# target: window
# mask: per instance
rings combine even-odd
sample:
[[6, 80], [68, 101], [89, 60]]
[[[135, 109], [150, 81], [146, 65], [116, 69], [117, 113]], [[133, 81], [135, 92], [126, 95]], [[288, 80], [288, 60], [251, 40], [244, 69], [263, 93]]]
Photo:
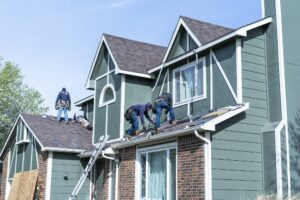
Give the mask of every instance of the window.
[[138, 199], [147, 200], [145, 199], [159, 200], [163, 199], [168, 200], [175, 200], [176, 198], [176, 143], [169, 144], [161, 145], [148, 148], [138, 150], [138, 165], [137, 170], [138, 176], [137, 185], [137, 195]]
[[102, 90], [100, 95], [99, 106], [100, 107], [107, 105], [111, 103], [115, 102], [116, 99], [115, 94], [114, 86], [111, 84], [107, 84]]
[[17, 139], [17, 144], [28, 143], [29, 143], [28, 133], [28, 129], [27, 128], [24, 124], [25, 123], [19, 122], [17, 126], [17, 137], [16, 135]]
[[201, 99], [206, 98], [205, 93], [205, 62], [204, 58], [203, 58], [198, 61], [198, 65], [197, 67], [196, 63], [190, 64], [189, 64], [173, 71], [173, 87], [174, 101], [175, 105], [182, 104], [187, 102]]

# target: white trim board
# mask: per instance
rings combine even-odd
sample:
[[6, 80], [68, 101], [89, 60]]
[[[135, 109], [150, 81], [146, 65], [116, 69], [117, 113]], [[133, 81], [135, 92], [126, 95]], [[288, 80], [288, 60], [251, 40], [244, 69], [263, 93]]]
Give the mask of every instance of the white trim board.
[[221, 65], [218, 60], [213, 51], [210, 52], [212, 52], [212, 56], [216, 63], [218, 68], [220, 71], [230, 91], [233, 97], [237, 104], [238, 102], [239, 104], [237, 97], [237, 96], [234, 90], [231, 85], [229, 80]]
[[73, 104], [76, 106], [81, 106], [82, 104], [87, 102], [93, 99], [94, 99], [94, 95], [91, 95], [87, 97], [77, 101]]
[[202, 45], [201, 44], [200, 42], [182, 18], [183, 17], [180, 17], [177, 24], [172, 36], [171, 41], [170, 41], [166, 52], [162, 62], [165, 63], [169, 55], [174, 44], [175, 40], [177, 36], [181, 26], [187, 31], [188, 35], [190, 35], [195, 42], [198, 46], [198, 47]]
[[248, 31], [264, 25], [268, 24], [272, 22], [272, 18], [270, 17], [258, 21], [240, 28], [221, 37], [213, 41], [203, 45], [199, 47], [193, 51], [191, 51], [175, 58], [169, 61], [165, 62], [160, 65], [148, 70], [148, 73], [152, 73], [159, 70], [163, 67], [165, 66], [166, 67], [171, 65], [183, 59], [187, 58], [196, 53], [202, 52], [211, 48], [214, 46], [219, 44], [230, 39], [237, 37], [246, 37]]
[[47, 170], [46, 185], [46, 189], [45, 200], [50, 200], [51, 190], [51, 186], [52, 172], [52, 168], [53, 156], [53, 152], [49, 152], [47, 162]]

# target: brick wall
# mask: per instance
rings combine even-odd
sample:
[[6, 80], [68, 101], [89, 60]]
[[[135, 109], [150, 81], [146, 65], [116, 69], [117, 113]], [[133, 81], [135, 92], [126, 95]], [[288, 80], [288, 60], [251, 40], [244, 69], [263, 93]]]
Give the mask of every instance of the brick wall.
[[191, 200], [195, 199], [199, 200], [204, 199], [204, 147], [203, 142], [193, 135], [190, 136], [178, 137], [178, 162], [177, 160], [178, 166], [178, 193], [178, 200]]
[[7, 180], [8, 164], [8, 156], [9, 158], [8, 154], [9, 156], [8, 152], [5, 156], [3, 163], [2, 174], [1, 190], [0, 196], [0, 200], [4, 200], [5, 198], [6, 184]]
[[47, 176], [47, 166], [48, 152], [42, 152], [39, 154], [38, 163], [39, 163], [38, 176], [37, 186], [39, 191], [39, 199], [45, 199], [46, 186]]
[[110, 166], [109, 168], [110, 161], [108, 159], [104, 159], [104, 170], [103, 185], [104, 200], [107, 200], [108, 199], [109, 191], [109, 170]]
[[136, 151], [136, 147], [131, 147], [124, 149], [120, 150], [119, 154], [120, 158], [119, 169], [119, 173], [118, 180], [119, 178], [118, 187], [118, 199], [134, 199], [135, 187], [135, 165]]

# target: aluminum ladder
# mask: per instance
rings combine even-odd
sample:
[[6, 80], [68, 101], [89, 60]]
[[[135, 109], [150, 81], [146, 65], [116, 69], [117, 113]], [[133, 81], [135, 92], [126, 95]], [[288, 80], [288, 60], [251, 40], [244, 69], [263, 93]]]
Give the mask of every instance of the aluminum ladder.
[[90, 159], [83, 172], [81, 176], [74, 189], [69, 198], [69, 200], [76, 200], [77, 198], [77, 196], [80, 190], [88, 175], [96, 161], [99, 155], [102, 154], [102, 150], [107, 141], [109, 137], [109, 135], [105, 135], [107, 136], [101, 136], [98, 143], [97, 144], [95, 149], [92, 154]]

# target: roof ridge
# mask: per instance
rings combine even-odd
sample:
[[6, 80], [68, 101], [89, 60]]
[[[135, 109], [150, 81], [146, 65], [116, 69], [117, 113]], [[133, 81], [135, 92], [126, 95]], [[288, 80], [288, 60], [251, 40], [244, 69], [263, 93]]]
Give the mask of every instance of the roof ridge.
[[193, 18], [181, 15], [180, 18], [182, 18], [184, 21], [184, 19], [196, 21], [197, 22], [206, 24], [221, 27], [219, 28], [224, 28], [232, 30], [234, 30], [234, 28], [232, 28], [225, 26], [209, 22], [200, 20], [198, 19]]
[[113, 35], [114, 34], [103, 33], [103, 36], [113, 37], [116, 38], [129, 41], [132, 42], [143, 44], [148, 45], [154, 46], [162, 48], [168, 48], [166, 47], [161, 45], [148, 43], [149, 42], [137, 41], [139, 40], [129, 39], [124, 37]]

